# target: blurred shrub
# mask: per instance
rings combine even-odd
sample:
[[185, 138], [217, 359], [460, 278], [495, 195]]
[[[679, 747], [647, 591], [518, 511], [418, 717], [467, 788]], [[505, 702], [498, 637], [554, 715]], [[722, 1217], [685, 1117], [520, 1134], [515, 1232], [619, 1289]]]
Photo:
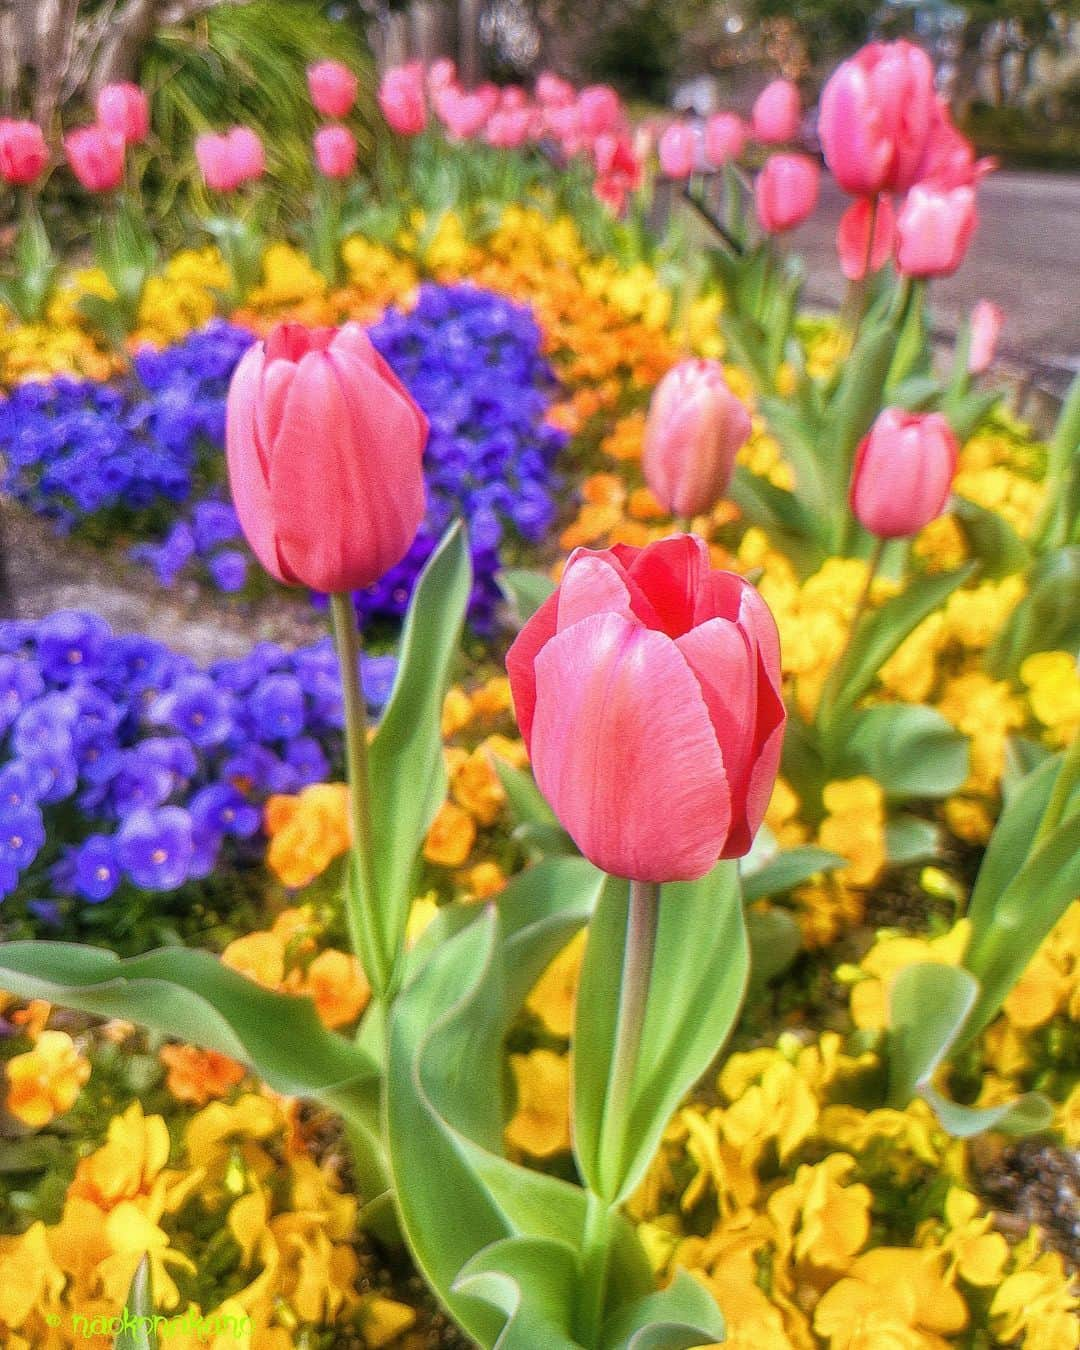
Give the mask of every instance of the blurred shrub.
[[963, 123], [963, 129], [976, 144], [981, 153], [998, 155], [1006, 164], [1038, 166], [1053, 168], [1076, 168], [1080, 163], [1080, 119], [1051, 120], [1040, 114], [1021, 107], [1000, 107], [977, 103], [971, 106]]

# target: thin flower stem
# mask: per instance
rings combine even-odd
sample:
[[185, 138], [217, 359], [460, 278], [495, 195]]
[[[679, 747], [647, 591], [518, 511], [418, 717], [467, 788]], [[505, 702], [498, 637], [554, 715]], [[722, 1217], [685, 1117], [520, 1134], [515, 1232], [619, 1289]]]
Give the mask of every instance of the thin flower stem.
[[341, 679], [345, 727], [345, 753], [352, 823], [352, 845], [353, 885], [347, 889], [346, 910], [352, 943], [363, 964], [375, 998], [385, 998], [390, 984], [390, 967], [383, 941], [375, 877], [367, 757], [367, 719], [359, 668], [361, 641], [351, 596], [346, 592], [330, 596], [330, 606]]
[[851, 652], [861, 620], [868, 607], [872, 586], [881, 563], [886, 540], [877, 538], [870, 558], [864, 583], [856, 603], [846, 642], [829, 675], [822, 693], [819, 711], [819, 724], [827, 728], [836, 699], [841, 692], [840, 683], [844, 666]]
[[1080, 778], [1080, 735], [1076, 735], [1066, 749], [1043, 817], [1034, 838], [1032, 849], [1032, 854], [1062, 822], [1069, 799]]
[[851, 304], [851, 347], [856, 344], [867, 309], [874, 237], [879, 211], [879, 196], [875, 195], [871, 203], [868, 232], [863, 261], [862, 275], [853, 285], [849, 293]]

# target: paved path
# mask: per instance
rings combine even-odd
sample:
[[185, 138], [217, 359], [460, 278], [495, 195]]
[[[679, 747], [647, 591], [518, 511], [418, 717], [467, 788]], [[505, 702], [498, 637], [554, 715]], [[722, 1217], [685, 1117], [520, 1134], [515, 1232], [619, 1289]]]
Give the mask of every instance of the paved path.
[[[934, 283], [931, 295], [937, 325], [951, 332], [977, 299], [985, 297], [1001, 305], [1007, 316], [999, 353], [1006, 361], [1034, 372], [1041, 382], [1060, 392], [1080, 366], [1080, 176], [1022, 172], [999, 172], [983, 182], [979, 192], [980, 224], [967, 258], [954, 277]], [[805, 254], [811, 272], [806, 295], [813, 301], [828, 302], [841, 293], [843, 284], [835, 258], [835, 227], [848, 201], [830, 179], [823, 179], [822, 204], [812, 220], [791, 235], [792, 246]]]

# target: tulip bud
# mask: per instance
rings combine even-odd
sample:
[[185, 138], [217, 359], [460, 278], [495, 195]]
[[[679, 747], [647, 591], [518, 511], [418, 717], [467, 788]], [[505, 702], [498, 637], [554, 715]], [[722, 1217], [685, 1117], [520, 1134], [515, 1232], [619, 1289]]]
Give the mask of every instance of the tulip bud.
[[425, 503], [421, 459], [427, 438], [427, 420], [357, 323], [349, 323], [339, 330], [282, 324], [248, 350], [232, 376], [226, 408], [226, 451], [230, 485], [239, 520], [250, 545], [267, 571], [283, 582], [332, 594], [369, 586], [397, 564], [407, 552], [424, 517]]
[[389, 126], [400, 135], [411, 136], [419, 134], [425, 128], [427, 115], [424, 93], [424, 71], [419, 61], [387, 70], [381, 82], [378, 93], [380, 107]]
[[544, 71], [536, 78], [535, 95], [538, 102], [546, 107], [564, 107], [573, 104], [575, 100], [575, 91], [572, 85], [551, 71]]
[[526, 624], [507, 655], [507, 672], [518, 719], [539, 788], [581, 851], [600, 869], [635, 880], [659, 882], [699, 879], [720, 859], [745, 855], [763, 818], [778, 767], [785, 720], [777, 627], [763, 599], [742, 577], [710, 568], [708, 546], [699, 538], [682, 534], [637, 549], [623, 544], [604, 551], [577, 550], [568, 561], [559, 588]]
[[37, 179], [48, 162], [48, 150], [41, 128], [33, 121], [2, 118], [0, 122], [0, 178], [11, 186], [26, 186]]
[[935, 103], [926, 145], [918, 166], [916, 181], [943, 191], [962, 186], [974, 186], [997, 167], [997, 160], [992, 158], [976, 159], [973, 145], [954, 125], [948, 105], [939, 98]]
[[125, 144], [123, 136], [96, 125], [90, 125], [74, 130], [64, 138], [65, 151], [72, 170], [82, 186], [91, 192], [105, 192], [115, 190], [123, 182]]
[[642, 466], [645, 478], [656, 499], [674, 516], [689, 518], [711, 510], [725, 493], [733, 471], [736, 454], [751, 434], [750, 413], [728, 387], [720, 364], [712, 360], [686, 360], [668, 371], [654, 391], [646, 425]]
[[525, 108], [499, 108], [491, 115], [484, 132], [486, 141], [494, 147], [504, 149], [517, 149], [528, 140], [532, 130], [534, 120], [532, 112]]
[[658, 144], [658, 152], [661, 169], [670, 179], [685, 179], [693, 172], [697, 153], [697, 141], [693, 130], [685, 124], [676, 122], [668, 126], [661, 135]]
[[206, 133], [196, 138], [195, 155], [206, 185], [214, 191], [227, 192], [233, 191], [245, 182], [259, 178], [265, 170], [265, 156], [260, 138], [252, 129], [244, 127], [235, 127], [222, 134]]
[[459, 141], [472, 139], [483, 129], [492, 111], [490, 100], [478, 90], [467, 93], [454, 84], [435, 92], [435, 110], [452, 138]]
[[604, 85], [595, 85], [584, 88], [578, 96], [577, 105], [581, 133], [590, 140], [601, 134], [618, 132], [622, 123], [622, 109], [618, 94], [611, 87]]
[[917, 414], [889, 407], [880, 413], [856, 453], [849, 500], [855, 516], [867, 531], [883, 539], [913, 536], [941, 514], [947, 502], [958, 458], [958, 444], [945, 418], [939, 413]]
[[[837, 249], [843, 275], [850, 281], [862, 281], [869, 272], [877, 272], [886, 263], [892, 252], [895, 228], [895, 217], [890, 197], [883, 195], [874, 200], [861, 198], [848, 207], [841, 218], [837, 233]], [[873, 221], [873, 238], [871, 243], [870, 236], [871, 221]]]
[[433, 62], [427, 73], [427, 83], [428, 89], [432, 96], [439, 90], [448, 87], [457, 83], [456, 63], [451, 58], [443, 57]]
[[737, 160], [743, 153], [748, 133], [746, 125], [738, 115], [730, 112], [722, 112], [712, 116], [707, 120], [705, 128], [705, 157], [711, 165], [718, 168], [727, 162]]
[[968, 370], [970, 374], [980, 374], [987, 370], [993, 361], [999, 336], [1004, 323], [1004, 314], [1000, 307], [988, 300], [982, 299], [973, 307], [970, 318], [971, 333], [968, 360]]
[[318, 129], [313, 136], [314, 153], [319, 170], [326, 178], [341, 179], [349, 177], [355, 169], [357, 157], [357, 145], [354, 135], [346, 126], [331, 123]]
[[310, 96], [316, 111], [324, 117], [339, 119], [347, 116], [354, 106], [358, 90], [358, 80], [351, 70], [339, 61], [326, 60], [308, 67], [307, 77]]
[[149, 104], [145, 92], [137, 85], [126, 82], [105, 85], [99, 92], [96, 101], [97, 124], [122, 136], [127, 144], [135, 144], [143, 142], [149, 134]]
[[781, 233], [801, 225], [812, 213], [817, 205], [820, 183], [820, 170], [818, 164], [807, 156], [799, 154], [774, 154], [768, 160], [758, 175], [754, 185], [755, 205], [759, 224], [767, 233]]
[[977, 224], [977, 214], [974, 191], [970, 186], [941, 191], [924, 184], [917, 184], [908, 193], [896, 222], [896, 263], [898, 271], [906, 276], [920, 278], [948, 276], [955, 272], [963, 260]]
[[782, 79], [773, 81], [762, 90], [752, 108], [752, 128], [754, 137], [762, 143], [775, 144], [793, 140], [798, 132], [801, 115], [801, 101], [798, 89], [792, 82]]

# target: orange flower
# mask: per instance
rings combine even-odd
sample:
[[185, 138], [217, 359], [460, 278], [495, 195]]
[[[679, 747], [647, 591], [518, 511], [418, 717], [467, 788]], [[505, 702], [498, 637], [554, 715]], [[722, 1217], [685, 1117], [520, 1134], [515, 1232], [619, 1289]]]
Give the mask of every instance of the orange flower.
[[331, 948], [319, 954], [311, 963], [299, 991], [313, 998], [319, 1017], [327, 1027], [334, 1028], [354, 1022], [369, 1002], [370, 988], [359, 962], [354, 956]]
[[267, 853], [267, 863], [278, 879], [291, 888], [305, 887], [318, 876], [338, 857], [345, 853], [350, 845], [349, 791], [347, 785], [335, 783], [308, 786], [295, 798], [270, 797], [263, 821], [271, 840]]
[[285, 942], [279, 934], [272, 932], [256, 932], [233, 940], [225, 949], [221, 958], [223, 963], [265, 987], [277, 990], [284, 978], [285, 956]]
[[476, 825], [468, 812], [453, 802], [448, 801], [443, 803], [428, 832], [423, 851], [424, 858], [433, 863], [451, 867], [461, 866], [469, 856], [476, 839]]
[[12, 1116], [34, 1129], [41, 1129], [56, 1116], [71, 1109], [83, 1084], [90, 1078], [90, 1064], [82, 1057], [68, 1034], [60, 1031], [42, 1031], [32, 1049], [9, 1060], [6, 1067], [8, 1080], [7, 1109]]
[[167, 1067], [166, 1086], [177, 1100], [202, 1107], [212, 1100], [225, 1097], [230, 1089], [244, 1079], [246, 1071], [242, 1065], [221, 1053], [183, 1044], [164, 1045], [159, 1052], [159, 1059]]

